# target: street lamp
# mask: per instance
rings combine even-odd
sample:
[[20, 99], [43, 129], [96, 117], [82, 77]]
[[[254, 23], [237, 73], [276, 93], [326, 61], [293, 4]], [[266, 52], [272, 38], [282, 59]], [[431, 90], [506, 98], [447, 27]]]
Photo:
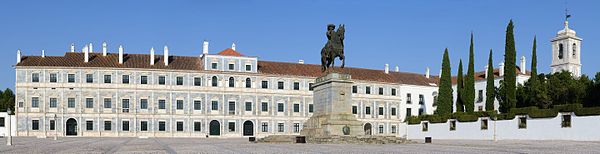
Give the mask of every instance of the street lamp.
[[11, 125], [12, 125], [11, 120], [11, 116], [12, 112], [10, 108], [8, 108], [7, 113], [8, 113], [7, 118], [8, 116], [8, 121], [7, 130], [8, 134], [7, 141], [7, 145], [10, 146], [12, 145], [12, 137], [11, 132], [12, 134]]
[[58, 127], [56, 127], [57, 123], [57, 119], [56, 121], [57, 117], [57, 116], [58, 115], [54, 114], [54, 128], [55, 132], [54, 135], [54, 140], [57, 140], [57, 131]]

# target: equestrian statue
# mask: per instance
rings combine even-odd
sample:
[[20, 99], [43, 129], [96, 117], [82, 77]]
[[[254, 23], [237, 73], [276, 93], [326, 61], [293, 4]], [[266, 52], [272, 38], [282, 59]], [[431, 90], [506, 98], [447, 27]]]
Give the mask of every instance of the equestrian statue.
[[337, 32], [335, 29], [335, 25], [330, 23], [327, 27], [326, 37], [327, 35], [328, 40], [324, 47], [322, 48], [321, 53], [322, 72], [324, 72], [330, 69], [330, 67], [333, 71], [334, 65], [335, 67], [334, 62], [336, 58], [338, 58], [342, 61], [341, 68], [344, 68], [345, 61], [344, 54], [344, 42], [343, 44], [345, 29], [345, 25], [341, 24], [340, 24], [338, 30], [337, 28]]

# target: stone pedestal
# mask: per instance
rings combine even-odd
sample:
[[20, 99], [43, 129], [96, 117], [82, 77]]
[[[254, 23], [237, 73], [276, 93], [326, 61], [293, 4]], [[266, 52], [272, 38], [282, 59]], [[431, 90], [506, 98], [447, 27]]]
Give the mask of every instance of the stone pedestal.
[[352, 96], [351, 89], [353, 83], [349, 74], [333, 73], [328, 73], [327, 75], [317, 78], [316, 82], [313, 86], [313, 102], [315, 111], [314, 111], [313, 116], [304, 123], [304, 127], [300, 134], [307, 137], [309, 141], [313, 138], [323, 138], [335, 136], [361, 136], [365, 135], [362, 129], [362, 122], [358, 121], [355, 116], [351, 112]]

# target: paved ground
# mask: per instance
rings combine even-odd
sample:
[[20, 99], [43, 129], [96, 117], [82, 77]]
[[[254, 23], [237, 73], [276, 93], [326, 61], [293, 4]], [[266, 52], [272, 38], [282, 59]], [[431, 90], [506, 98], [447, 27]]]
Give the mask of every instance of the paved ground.
[[6, 138], [0, 138], [0, 153], [16, 153], [20, 154], [33, 153], [479, 153], [590, 153], [600, 153], [600, 142], [553, 141], [500, 141], [496, 142], [488, 141], [458, 140], [434, 140], [434, 144], [423, 144], [422, 142], [413, 144], [362, 145], [350, 144], [260, 144], [247, 142], [247, 139], [213, 139], [181, 138], [149, 138], [145, 139], [135, 138], [83, 138], [79, 137], [59, 138], [56, 142], [51, 138], [43, 139], [24, 137], [13, 138], [13, 146], [6, 146]]

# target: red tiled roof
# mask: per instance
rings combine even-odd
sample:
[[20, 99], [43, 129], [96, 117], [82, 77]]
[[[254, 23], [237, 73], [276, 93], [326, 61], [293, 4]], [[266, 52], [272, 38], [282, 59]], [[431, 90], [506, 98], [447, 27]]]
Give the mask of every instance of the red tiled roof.
[[233, 56], [243, 56], [242, 54], [230, 48], [228, 48], [224, 50], [216, 54], [220, 55]]

